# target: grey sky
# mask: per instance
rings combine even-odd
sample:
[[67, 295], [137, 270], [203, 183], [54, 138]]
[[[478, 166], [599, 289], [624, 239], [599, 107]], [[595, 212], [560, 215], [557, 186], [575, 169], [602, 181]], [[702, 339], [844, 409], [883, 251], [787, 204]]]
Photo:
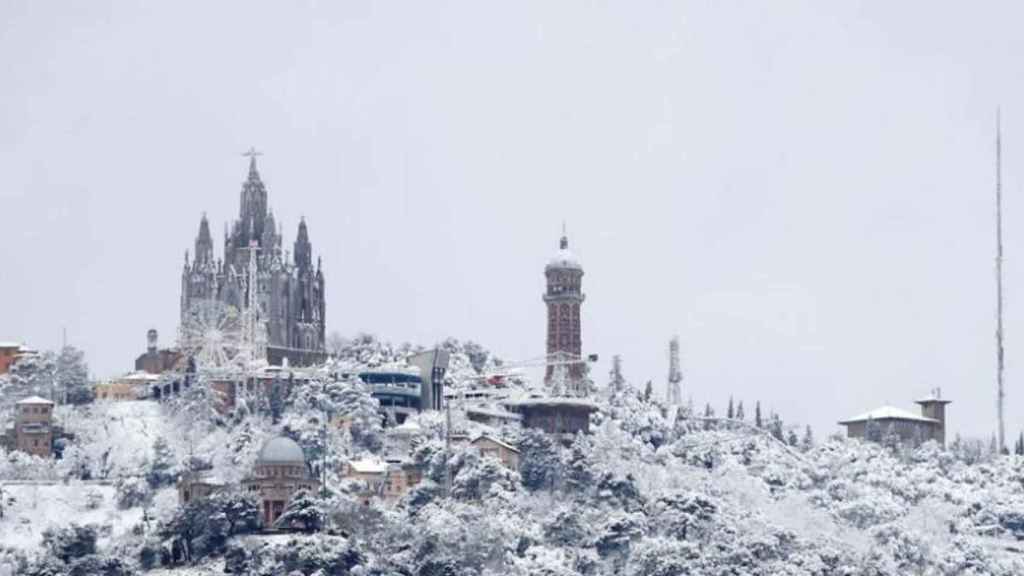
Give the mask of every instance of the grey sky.
[[986, 437], [994, 430], [993, 135], [995, 108], [1003, 105], [1007, 237], [1008, 435], [1024, 426], [1024, 284], [1021, 186], [1024, 92], [1020, 3], [846, 2], [706, 3], [483, 2], [166, 3], [51, 3], [10, 0], [0, 5], [0, 336], [45, 348], [59, 345], [62, 326], [101, 377], [129, 369], [151, 325], [170, 343], [176, 327], [182, 259], [206, 210], [217, 238], [236, 211], [249, 145], [265, 151], [259, 166], [289, 245], [303, 213], [327, 272], [328, 329], [428, 344], [448, 335], [478, 340], [508, 360], [543, 353], [543, 265], [556, 248], [562, 218], [585, 269], [584, 349], [602, 355], [595, 377], [603, 385], [612, 353], [622, 353], [628, 379], [665, 385], [668, 338], [678, 332], [683, 347], [684, 394], [722, 410], [729, 394], [831, 433], [837, 420], [885, 403], [903, 407], [936, 385], [952, 400], [951, 428]]

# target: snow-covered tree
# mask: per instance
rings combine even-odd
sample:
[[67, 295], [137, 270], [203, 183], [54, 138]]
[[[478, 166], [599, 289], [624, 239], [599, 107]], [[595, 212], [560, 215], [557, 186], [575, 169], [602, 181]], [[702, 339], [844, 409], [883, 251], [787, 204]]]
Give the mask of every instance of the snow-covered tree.
[[800, 446], [803, 451], [806, 452], [810, 450], [814, 447], [814, 442], [812, 430], [809, 424], [805, 428], [804, 434], [801, 439]]
[[58, 393], [62, 401], [78, 405], [92, 402], [95, 398], [95, 392], [88, 379], [88, 369], [84, 356], [84, 352], [72, 346], [68, 345], [62, 348], [55, 361], [55, 376]]
[[337, 389], [336, 404], [338, 415], [351, 421], [350, 432], [354, 446], [373, 452], [377, 452], [383, 447], [383, 425], [380, 418], [379, 403], [370, 393], [369, 388], [360, 381], [352, 381]]
[[300, 526], [305, 532], [314, 532], [320, 530], [324, 525], [327, 515], [324, 499], [317, 495], [305, 490], [300, 490], [290, 500], [283, 513], [274, 524], [279, 527]]
[[56, 355], [48, 351], [37, 354], [22, 355], [11, 367], [9, 376], [12, 395], [6, 397], [13, 401], [33, 395], [50, 398], [56, 395]]
[[622, 368], [622, 360], [620, 355], [617, 354], [612, 356], [612, 367], [609, 376], [609, 393], [614, 394], [621, 392], [626, 386], [626, 381], [623, 375]]
[[762, 416], [760, 401], [755, 402], [755, 412], [754, 423], [757, 428], [763, 428], [764, 424]]
[[520, 439], [518, 447], [520, 451], [520, 473], [523, 485], [529, 490], [549, 489], [554, 488], [562, 475], [558, 447], [548, 435], [534, 429], [526, 429]]
[[173, 483], [175, 478], [174, 470], [176, 465], [174, 455], [166, 439], [162, 436], [157, 436], [153, 444], [152, 451], [152, 455], [146, 475], [146, 479], [152, 489], [156, 489]]

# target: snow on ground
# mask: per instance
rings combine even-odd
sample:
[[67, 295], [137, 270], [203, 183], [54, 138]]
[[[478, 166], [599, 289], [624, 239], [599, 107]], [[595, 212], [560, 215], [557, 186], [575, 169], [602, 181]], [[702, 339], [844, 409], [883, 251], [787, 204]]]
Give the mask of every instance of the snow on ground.
[[100, 401], [92, 405], [81, 407], [61, 406], [57, 412], [57, 420], [68, 432], [76, 436], [76, 444], [82, 446], [89, 461], [105, 461], [111, 477], [126, 475], [135, 475], [152, 454], [153, 444], [157, 437], [171, 434], [172, 425], [165, 416], [159, 403], [153, 401], [107, 402]]
[[[91, 483], [72, 482], [68, 484], [46, 484], [38, 483], [6, 484], [3, 491], [14, 500], [4, 511], [4, 516], [0, 521], [0, 543], [5, 547], [31, 551], [41, 545], [43, 532], [49, 528], [66, 526], [71, 523], [92, 524], [101, 527], [101, 536], [100, 546], [111, 537], [118, 537], [128, 532], [142, 520], [143, 508], [121, 510], [116, 507], [114, 486]], [[156, 507], [166, 507], [168, 496], [172, 501], [176, 496], [173, 489], [165, 489], [156, 495]], [[102, 528], [110, 526], [109, 532]]]

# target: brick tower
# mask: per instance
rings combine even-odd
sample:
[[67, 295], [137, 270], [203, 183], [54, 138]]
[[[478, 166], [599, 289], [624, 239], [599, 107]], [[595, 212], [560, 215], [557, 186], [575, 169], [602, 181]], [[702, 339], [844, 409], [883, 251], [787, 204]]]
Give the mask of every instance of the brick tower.
[[[559, 250], [551, 259], [545, 267], [546, 289], [543, 299], [547, 306], [547, 334], [546, 349], [549, 359], [562, 360], [579, 360], [579, 363], [569, 365], [567, 372], [570, 380], [579, 381], [585, 377], [585, 366], [582, 362], [581, 353], [581, 324], [580, 309], [585, 297], [581, 288], [581, 282], [584, 272], [578, 261], [568, 248], [568, 239], [563, 229]], [[546, 370], [545, 381], [549, 382], [555, 370], [555, 366], [549, 365]]]

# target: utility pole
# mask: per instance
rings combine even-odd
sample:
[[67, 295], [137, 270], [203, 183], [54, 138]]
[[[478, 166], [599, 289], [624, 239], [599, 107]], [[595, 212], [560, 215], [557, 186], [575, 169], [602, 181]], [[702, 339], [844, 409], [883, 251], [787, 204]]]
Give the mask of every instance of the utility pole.
[[[327, 423], [328, 419], [327, 398], [327, 381], [325, 377], [322, 383], [322, 394], [321, 398], [322, 418], [322, 446], [321, 469], [321, 498], [326, 501], [327, 493], [327, 476], [326, 472], [327, 468], [328, 436]], [[327, 519], [325, 515], [320, 527], [321, 534], [326, 530]]]
[[451, 417], [450, 402], [448, 399], [444, 399], [446, 410], [445, 450], [445, 494], [446, 498], [450, 496], [451, 488], [451, 474], [450, 467], [451, 445]]
[[1004, 357], [1003, 306], [1004, 308], [1002, 277], [1003, 252], [1002, 233], [1002, 204], [1001, 181], [1001, 136], [1000, 113], [997, 108], [996, 127], [996, 237], [997, 242], [996, 253], [997, 323], [996, 335], [997, 345], [997, 390], [998, 436], [998, 449], [1001, 454], [1005, 448], [1005, 433], [1004, 410], [1005, 393], [1004, 386]]

